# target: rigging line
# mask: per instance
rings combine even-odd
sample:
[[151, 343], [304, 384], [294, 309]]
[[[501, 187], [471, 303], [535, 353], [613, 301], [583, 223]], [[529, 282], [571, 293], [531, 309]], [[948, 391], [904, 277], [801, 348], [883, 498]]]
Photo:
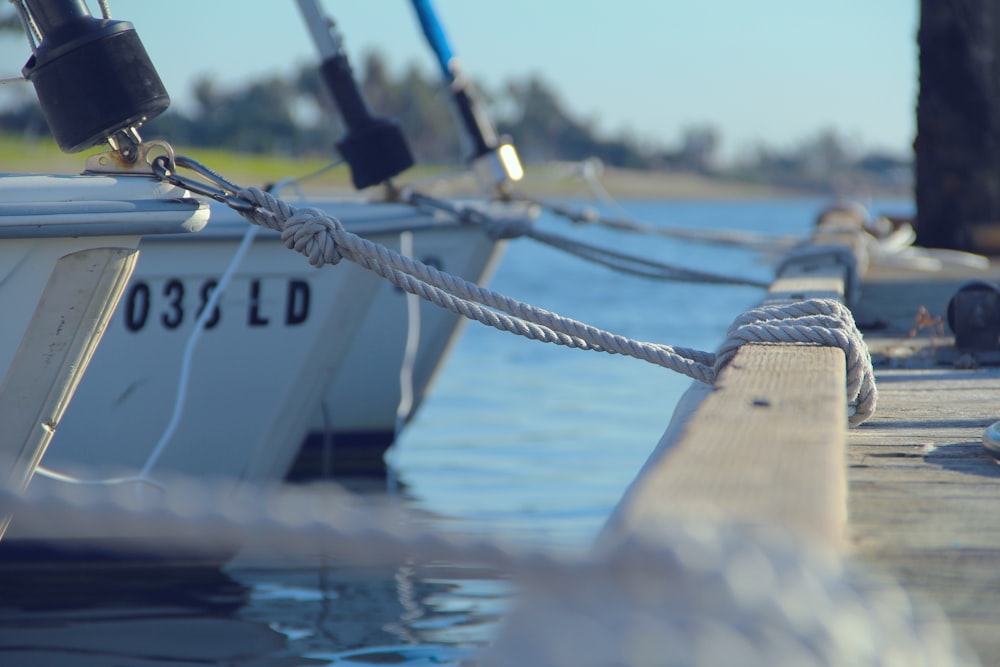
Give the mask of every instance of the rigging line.
[[[311, 180], [313, 180], [334, 169], [344, 164], [343, 157], [330, 162], [326, 165], [304, 175], [297, 177], [290, 177], [281, 183], [289, 182], [297, 187]], [[300, 198], [303, 194], [299, 191]]]
[[673, 281], [709, 283], [764, 288], [769, 287], [769, 282], [747, 278], [733, 277], [674, 266], [612, 250], [536, 229], [530, 229], [525, 235], [538, 241], [588, 260], [625, 272], [650, 278]]
[[563, 205], [526, 196], [524, 200], [542, 207], [559, 216], [576, 223], [598, 224], [616, 230], [661, 236], [686, 241], [727, 246], [744, 247], [769, 251], [787, 249], [797, 244], [801, 240], [793, 236], [770, 236], [742, 230], [715, 229], [702, 229], [698, 230], [655, 225], [638, 221], [625, 215], [619, 218], [611, 218], [601, 215], [590, 209], [575, 210]]
[[[420, 342], [421, 324], [420, 301], [419, 296], [412, 294], [406, 294], [407, 330], [403, 360], [400, 371], [400, 381], [401, 397], [397, 410], [395, 428], [395, 435], [398, 436], [403, 426], [410, 416], [412, 412], [415, 400], [414, 383], [414, 367]], [[407, 231], [400, 234], [400, 255], [409, 258], [414, 258], [414, 240], [412, 231]]]
[[[421, 299], [416, 294], [406, 293], [405, 298], [407, 325], [402, 361], [399, 374], [400, 397], [396, 412], [393, 439], [384, 455], [387, 471], [387, 490], [390, 495], [394, 495], [397, 487], [396, 473], [397, 443], [401, 431], [412, 414], [415, 401], [414, 370], [421, 337]], [[414, 258], [414, 240], [412, 230], [400, 233], [400, 255], [409, 258]]]
[[729, 276], [679, 267], [594, 245], [548, 232], [544, 232], [520, 220], [509, 222], [498, 220], [481, 211], [460, 207], [448, 202], [408, 189], [403, 195], [403, 199], [414, 205], [426, 205], [449, 213], [461, 220], [481, 225], [496, 238], [528, 237], [584, 259], [590, 260], [616, 270], [648, 278], [681, 282], [695, 282], [760, 287], [767, 287], [769, 283], [753, 279]]
[[38, 465], [35, 470], [36, 474], [54, 481], [83, 486], [110, 486], [130, 483], [147, 484], [158, 488], [162, 490], [166, 487], [155, 480], [138, 476], [127, 476], [98, 479], [86, 479], [60, 472], [42, 465]]
[[593, 193], [613, 211], [621, 218], [629, 218], [628, 214], [620, 204], [608, 191], [598, 177], [598, 173], [603, 172], [603, 163], [599, 168], [592, 162], [589, 161], [584, 163], [578, 173]]
[[789, 248], [798, 242], [797, 238], [789, 236], [777, 237], [739, 230], [692, 230], [683, 228], [659, 226], [635, 220], [606, 188], [600, 180], [599, 175], [603, 170], [603, 164], [597, 158], [591, 158], [582, 162], [572, 173], [580, 176], [596, 198], [612, 211], [617, 219], [598, 214], [591, 209], [574, 210], [558, 204], [528, 197], [525, 199], [572, 221], [579, 223], [596, 223], [619, 230], [659, 235], [688, 241], [737, 246], [750, 246], [759, 249], [774, 250], [776, 245]]

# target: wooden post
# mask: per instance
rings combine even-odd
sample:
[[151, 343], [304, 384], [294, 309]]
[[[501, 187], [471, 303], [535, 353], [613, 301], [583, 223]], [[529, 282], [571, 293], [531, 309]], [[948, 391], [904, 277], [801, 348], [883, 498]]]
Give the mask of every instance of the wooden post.
[[998, 9], [992, 0], [921, 0], [921, 18], [918, 36], [920, 80], [917, 108], [917, 136], [914, 144], [915, 154], [916, 220], [917, 242], [922, 246], [964, 249], [980, 252], [1000, 251], [1000, 95], [1000, 64], [996, 59]]

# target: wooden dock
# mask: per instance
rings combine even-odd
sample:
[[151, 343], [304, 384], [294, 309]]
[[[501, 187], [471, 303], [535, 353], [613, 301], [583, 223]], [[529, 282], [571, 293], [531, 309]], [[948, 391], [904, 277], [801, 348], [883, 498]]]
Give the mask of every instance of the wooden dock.
[[839, 349], [797, 344], [745, 345], [712, 388], [695, 383], [682, 401], [667, 432], [608, 523], [601, 538], [604, 544], [657, 530], [657, 520], [676, 516], [734, 520], [782, 527], [805, 540], [833, 548], [863, 566], [885, 572], [910, 593], [936, 601], [956, 636], [976, 653], [983, 665], [1000, 664], [1000, 468], [982, 446], [984, 429], [1000, 419], [1000, 366], [981, 365], [956, 353], [952, 335], [925, 325], [912, 332], [922, 305], [932, 316], [945, 317], [948, 302], [961, 284], [973, 279], [998, 280], [1000, 267], [931, 270], [883, 263], [865, 253], [864, 232], [838, 224], [818, 229], [808, 250], [784, 265], [766, 300], [785, 302], [820, 296], [837, 298], [850, 306], [872, 355], [879, 394], [877, 413], [859, 428], [846, 428], [844, 356]]
[[1000, 418], [1000, 367], [958, 368], [951, 362], [954, 340], [923, 329], [909, 337], [920, 305], [941, 316], [956, 289], [971, 278], [1000, 279], [994, 266], [987, 275], [948, 271], [938, 275], [872, 267], [855, 314], [860, 318], [880, 315], [881, 329], [865, 335], [876, 364], [880, 396], [878, 414], [868, 423], [847, 433], [848, 506], [851, 549], [865, 561], [886, 569], [903, 585], [931, 596], [943, 608], [956, 632], [965, 638], [986, 665], [1000, 664], [1000, 504], [1000, 467], [981, 445], [985, 429]]

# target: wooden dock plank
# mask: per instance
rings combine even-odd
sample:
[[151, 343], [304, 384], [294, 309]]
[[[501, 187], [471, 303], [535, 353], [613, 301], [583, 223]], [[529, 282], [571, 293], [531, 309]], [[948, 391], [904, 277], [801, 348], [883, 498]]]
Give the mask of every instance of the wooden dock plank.
[[804, 253], [773, 283], [767, 303], [827, 296], [850, 301], [857, 322], [869, 328], [864, 337], [878, 364], [879, 405], [875, 416], [857, 429], [845, 429], [843, 355], [839, 350], [798, 346], [745, 346], [713, 389], [693, 387], [660, 444], [606, 525], [604, 539], [655, 530], [657, 520], [676, 514], [696, 514], [780, 525], [831, 544], [847, 532], [846, 548], [859, 560], [886, 572], [913, 594], [929, 596], [940, 605], [956, 632], [971, 645], [985, 665], [1000, 663], [1000, 469], [980, 444], [984, 429], [1000, 417], [1000, 368], [960, 369], [943, 362], [942, 352], [952, 352], [953, 338], [938, 331], [910, 332], [920, 305], [943, 317], [949, 297], [967, 279], [1000, 277], [1000, 266], [976, 276], [967, 269], [946, 269], [934, 274], [874, 265], [852, 289], [851, 280], [864, 265], [849, 266], [842, 248], [860, 248], [847, 231], [837, 230], [835, 238], [819, 233], [813, 241], [828, 245], [829, 255]]
[[[775, 345], [745, 344], [721, 374], [713, 389], [696, 382], [683, 398], [665, 435], [607, 522], [599, 543], [619, 540], [630, 534], [656, 535], [664, 518], [698, 516], [783, 527], [801, 537], [839, 548], [843, 547], [846, 517], [845, 431], [847, 427], [845, 356], [840, 349], [795, 344]], [[789, 303], [815, 298], [832, 298], [843, 302], [852, 298], [857, 275], [866, 262], [865, 245], [855, 225], [819, 225], [809, 247], [800, 248], [786, 259], [763, 304]]]
[[781, 526], [797, 534], [838, 545], [843, 538], [846, 508], [842, 433], [846, 425], [845, 370], [844, 356], [840, 349], [803, 345], [753, 345], [744, 346], [675, 439], [666, 436], [643, 473], [633, 484], [609, 525], [614, 533], [642, 532], [671, 516], [700, 516]]
[[[971, 276], [964, 274], [919, 275], [882, 267], [866, 276], [862, 299], [855, 313], [858, 320], [879, 321], [879, 330], [865, 335], [875, 357], [882, 356], [884, 367], [877, 368], [876, 381], [879, 388], [879, 409], [873, 419], [848, 435], [849, 527], [853, 551], [865, 562], [886, 571], [909, 590], [936, 600], [948, 617], [954, 630], [972, 646], [984, 664], [1000, 664], [1000, 529], [1000, 467], [980, 444], [984, 429], [1000, 418], [1000, 369], [993, 367], [965, 370], [935, 362], [935, 348], [951, 346], [953, 339], [924, 332], [914, 338], [906, 335], [918, 307], [923, 304], [935, 315], [943, 314], [951, 294]], [[899, 357], [884, 354], [895, 349]]]

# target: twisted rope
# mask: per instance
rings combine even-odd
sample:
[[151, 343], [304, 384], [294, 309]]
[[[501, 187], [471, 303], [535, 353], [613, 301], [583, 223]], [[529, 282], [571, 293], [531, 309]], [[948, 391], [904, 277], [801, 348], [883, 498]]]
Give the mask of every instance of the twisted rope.
[[489, 237], [495, 240], [526, 237], [581, 258], [621, 272], [657, 280], [711, 284], [722, 284], [765, 288], [769, 285], [762, 281], [741, 277], [735, 277], [679, 267], [598, 246], [535, 228], [531, 220], [519, 218], [513, 219], [496, 219], [472, 208], [464, 208], [447, 201], [411, 191], [406, 191], [403, 198], [416, 206], [445, 211], [464, 221], [481, 226]]
[[335, 264], [345, 258], [375, 272], [398, 287], [457, 314], [523, 337], [573, 348], [626, 355], [658, 365], [708, 384], [714, 384], [718, 375], [741, 345], [750, 342], [777, 343], [804, 343], [838, 347], [845, 351], [848, 381], [847, 394], [852, 410], [850, 425], [858, 425], [874, 413], [876, 394], [870, 357], [849, 310], [836, 300], [816, 299], [785, 306], [769, 306], [750, 310], [735, 321], [717, 354], [667, 345], [636, 341], [507, 297], [419, 262], [346, 231], [340, 222], [320, 210], [308, 208], [298, 209], [252, 186], [236, 193], [254, 207], [238, 211], [251, 222], [279, 232], [286, 246], [306, 256], [314, 267]]
[[280, 232], [286, 246], [305, 255], [313, 266], [319, 267], [326, 263], [334, 264], [345, 258], [371, 270], [405, 291], [414, 294], [450, 311], [495, 328], [532, 339], [578, 349], [601, 351], [633, 357], [679, 372], [698, 380], [711, 383], [714, 378], [703, 354], [666, 345], [636, 341], [513, 299], [394, 252], [345, 230], [340, 222], [323, 212], [307, 208], [297, 209], [256, 188], [247, 188], [237, 194], [254, 205], [254, 209], [239, 212], [251, 222]]
[[837, 347], [844, 351], [847, 369], [847, 397], [850, 410], [849, 421], [852, 427], [862, 423], [876, 411], [877, 391], [871, 359], [868, 349], [849, 309], [838, 301], [831, 299], [812, 299], [790, 304], [764, 306], [747, 311], [736, 319], [727, 332], [727, 338], [718, 349], [713, 366], [717, 374], [734, 357], [739, 347], [748, 342], [773, 343], [803, 343]]

